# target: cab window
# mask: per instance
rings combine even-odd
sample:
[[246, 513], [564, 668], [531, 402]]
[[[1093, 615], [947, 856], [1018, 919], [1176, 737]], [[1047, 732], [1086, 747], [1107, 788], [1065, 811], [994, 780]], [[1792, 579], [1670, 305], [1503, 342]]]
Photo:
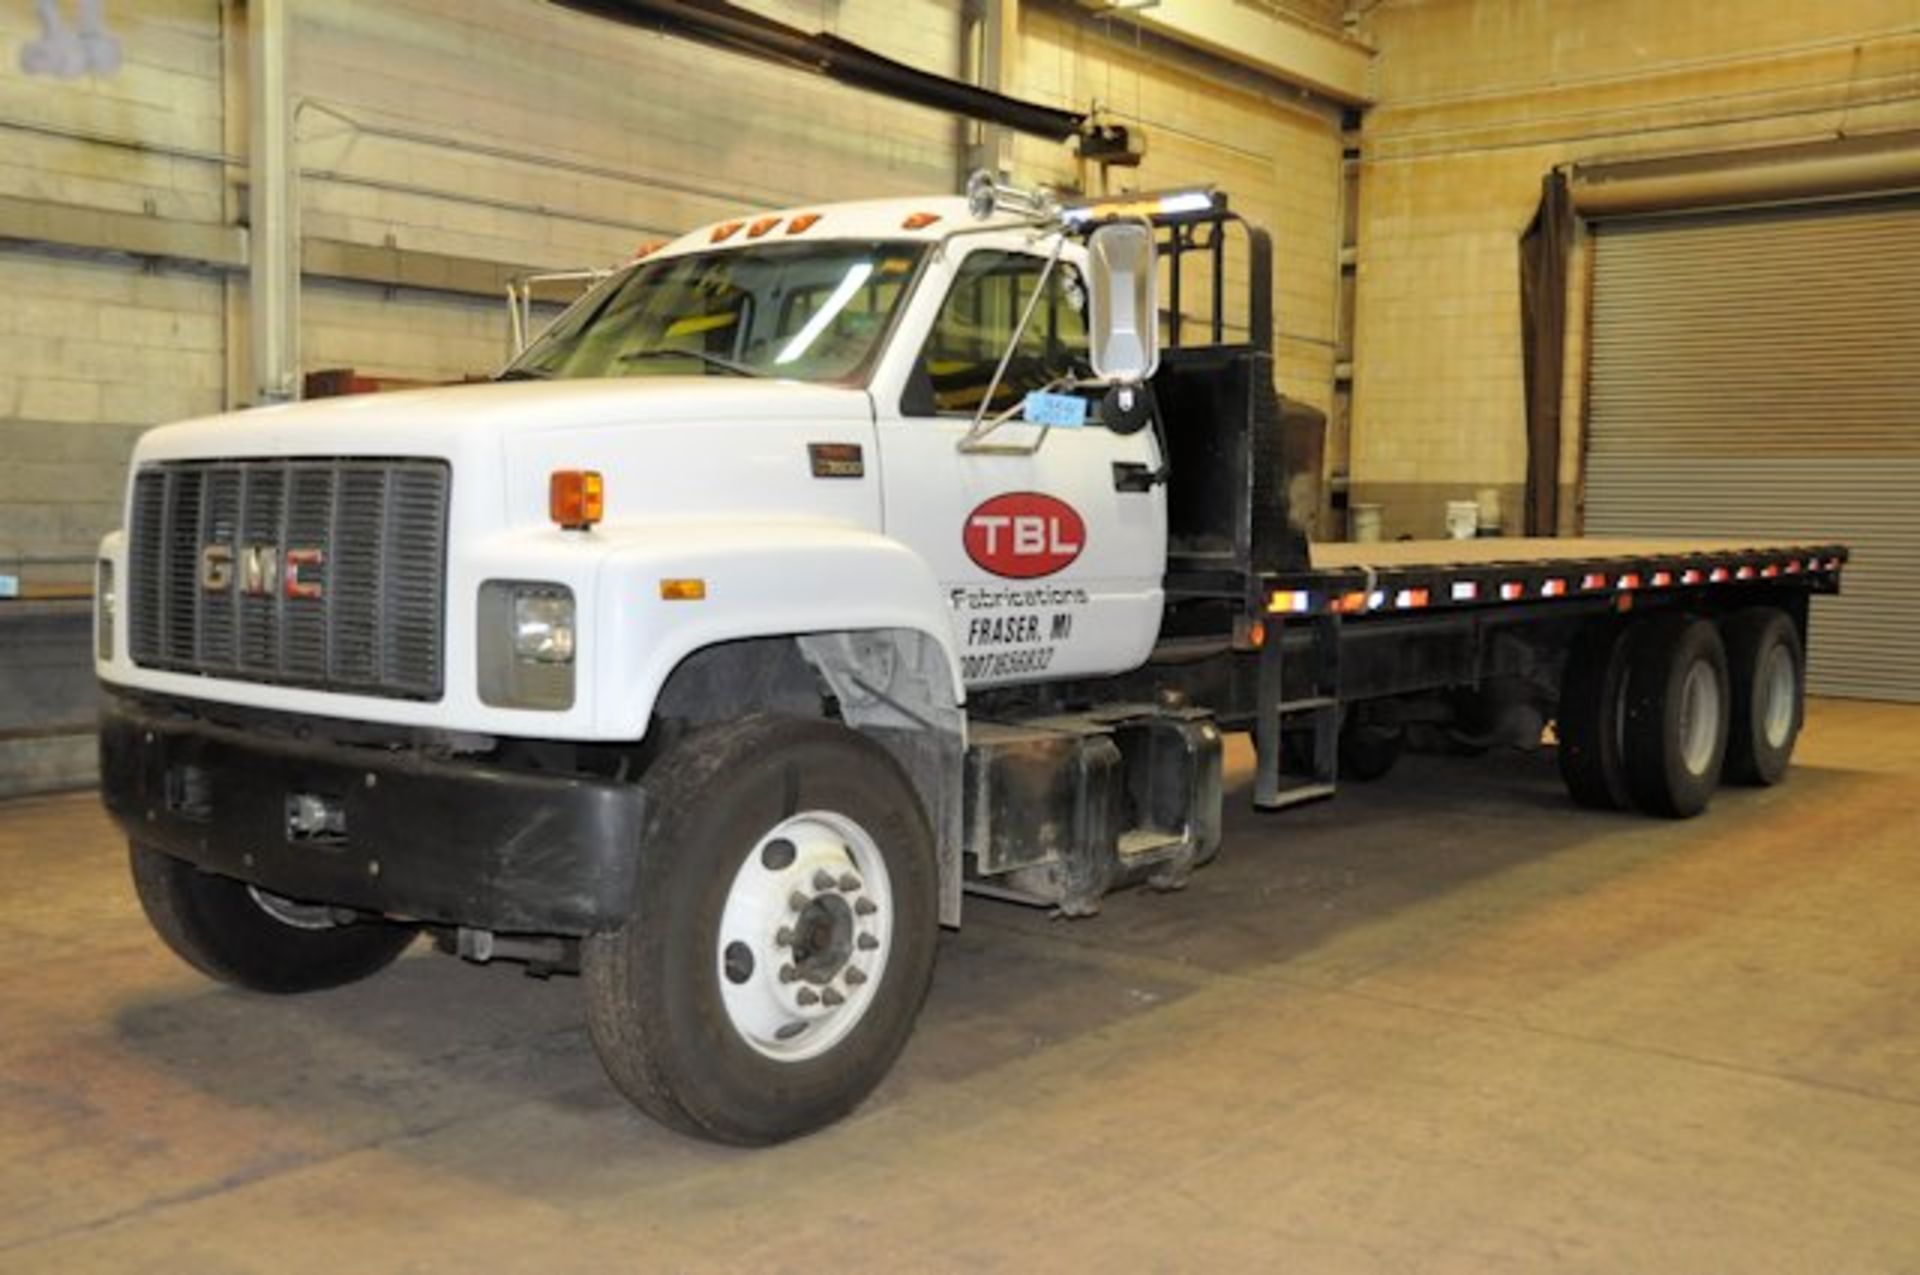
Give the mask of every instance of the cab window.
[[[998, 364], [1045, 269], [1046, 259], [1021, 253], [980, 249], [965, 259], [944, 301], [909, 382], [901, 408], [906, 415], [972, 414], [980, 407]], [[999, 411], [1017, 404], [1028, 394], [1062, 377], [1087, 374], [1086, 292], [1079, 271], [1068, 262], [1056, 262], [1046, 290], [1007, 366], [988, 410]]]

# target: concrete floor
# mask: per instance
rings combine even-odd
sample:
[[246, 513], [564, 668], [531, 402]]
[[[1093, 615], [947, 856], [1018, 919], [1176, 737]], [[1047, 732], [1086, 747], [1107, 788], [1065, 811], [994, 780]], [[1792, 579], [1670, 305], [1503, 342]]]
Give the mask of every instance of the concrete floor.
[[719, 1149], [673, 1137], [628, 1110], [602, 1079], [582, 1030], [579, 984], [466, 965], [420, 950], [371, 984], [281, 1001], [217, 989], [179, 965], [148, 934], [125, 880], [123, 853], [89, 794], [0, 805], [0, 1271], [196, 1272], [745, 1270], [1920, 1271], [1920, 709], [1827, 702], [1816, 706], [1793, 781], [1777, 791], [1727, 791], [1706, 819], [1681, 825], [1575, 812], [1560, 794], [1550, 758], [1412, 759], [1390, 779], [1315, 808], [1263, 820], [1234, 800], [1224, 857], [1180, 895], [1117, 897], [1097, 920], [1063, 923], [1007, 905], [970, 901], [968, 928], [947, 938], [921, 1030], [888, 1084], [852, 1121], [803, 1142], [761, 1153]]

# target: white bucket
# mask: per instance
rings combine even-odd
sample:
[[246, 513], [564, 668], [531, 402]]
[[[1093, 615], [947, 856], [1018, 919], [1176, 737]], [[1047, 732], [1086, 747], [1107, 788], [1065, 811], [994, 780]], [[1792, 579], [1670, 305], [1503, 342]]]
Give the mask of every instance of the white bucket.
[[1479, 504], [1474, 501], [1448, 501], [1446, 507], [1446, 532], [1450, 539], [1472, 539], [1477, 535], [1479, 523]]
[[1478, 521], [1479, 533], [1483, 535], [1491, 534], [1498, 535], [1504, 525], [1500, 488], [1496, 487], [1483, 487], [1476, 490], [1476, 502], [1479, 506]]
[[1354, 542], [1378, 542], [1381, 537], [1381, 524], [1382, 506], [1376, 503], [1352, 503], [1349, 507], [1350, 540]]

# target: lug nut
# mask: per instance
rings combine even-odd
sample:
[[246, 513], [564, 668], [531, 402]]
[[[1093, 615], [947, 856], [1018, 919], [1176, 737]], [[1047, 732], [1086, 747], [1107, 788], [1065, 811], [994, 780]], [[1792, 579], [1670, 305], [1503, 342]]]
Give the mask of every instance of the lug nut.
[[847, 967], [844, 976], [845, 981], [850, 987], [861, 985], [868, 981], [868, 975], [862, 970], [857, 967]]
[[861, 934], [856, 941], [856, 945], [860, 950], [867, 951], [877, 950], [880, 945], [878, 938], [871, 934]]
[[820, 995], [821, 1003], [828, 1007], [836, 1007], [845, 1003], [845, 997], [836, 989], [828, 987]]
[[838, 882], [839, 887], [843, 892], [851, 893], [859, 891], [862, 885], [861, 879], [856, 875], [850, 872], [842, 875]]
[[865, 916], [872, 915], [878, 911], [877, 905], [868, 898], [861, 898], [855, 901], [855, 910], [858, 915]]
[[820, 997], [812, 988], [803, 988], [796, 994], [796, 1002], [803, 1007], [809, 1007], [819, 1003]]
[[783, 983], [792, 983], [800, 977], [799, 972], [795, 966], [789, 964], [781, 967], [778, 974], [779, 980]]
[[802, 911], [810, 904], [810, 898], [796, 890], [790, 894], [788, 902], [790, 910], [797, 913]]
[[834, 877], [825, 870], [817, 870], [812, 880], [813, 887], [817, 891], [824, 892], [834, 890], [837, 884]]
[[775, 936], [776, 945], [782, 947], [789, 947], [793, 945], [795, 936], [791, 928], [783, 926], [778, 929]]

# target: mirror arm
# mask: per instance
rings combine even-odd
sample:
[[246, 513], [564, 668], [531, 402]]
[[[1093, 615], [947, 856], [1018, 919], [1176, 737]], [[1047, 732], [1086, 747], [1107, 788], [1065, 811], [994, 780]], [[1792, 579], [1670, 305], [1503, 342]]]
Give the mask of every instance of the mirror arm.
[[[1035, 285], [1034, 290], [1003, 352], [966, 435], [959, 441], [958, 448], [963, 451], [977, 450], [977, 444], [1007, 419], [1012, 409], [994, 418], [990, 424], [986, 420], [987, 411], [1004, 378], [1005, 372], [1041, 300], [1065, 246], [1065, 234], [1056, 238], [1053, 250]], [[1044, 438], [1045, 430], [1035, 443], [1033, 451]]]

